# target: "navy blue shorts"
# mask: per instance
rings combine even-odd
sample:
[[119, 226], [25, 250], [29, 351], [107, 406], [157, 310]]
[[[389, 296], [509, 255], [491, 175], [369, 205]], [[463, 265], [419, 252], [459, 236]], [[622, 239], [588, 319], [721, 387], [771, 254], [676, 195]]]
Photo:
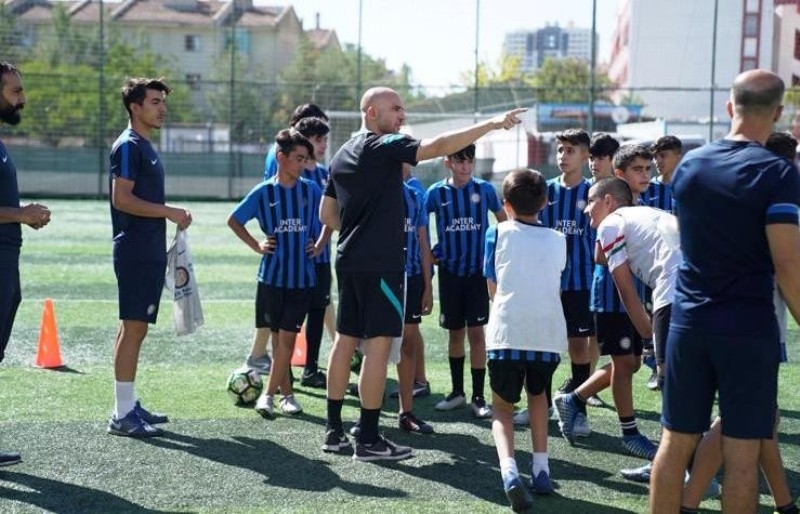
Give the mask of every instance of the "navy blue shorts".
[[490, 379], [490, 386], [493, 392], [508, 403], [515, 404], [520, 401], [523, 388], [532, 396], [542, 394], [551, 382], [554, 373], [560, 362], [560, 357], [557, 353], [519, 350], [493, 350], [488, 352], [487, 367]]
[[309, 309], [324, 309], [330, 304], [332, 276], [330, 263], [319, 264], [318, 262], [315, 266], [316, 280], [316, 285], [313, 289], [311, 295], [310, 305]]
[[596, 333], [601, 355], [619, 356], [628, 355], [641, 356], [643, 351], [643, 342], [631, 321], [627, 313], [607, 312], [597, 312], [595, 316]]
[[568, 337], [587, 337], [595, 335], [595, 329], [593, 315], [589, 308], [590, 304], [590, 293], [587, 289], [580, 291], [562, 291], [561, 295], [562, 309], [566, 320]]
[[14, 262], [0, 262], [0, 362], [4, 357], [4, 353], [9, 340], [18, 307], [21, 301], [21, 292], [18, 261]]
[[404, 294], [405, 276], [403, 272], [393, 273], [337, 271], [338, 298], [337, 317], [337, 333], [362, 339], [368, 339], [376, 337], [401, 337], [404, 319]]
[[308, 310], [313, 292], [313, 288], [304, 288], [294, 289], [271, 286], [258, 281], [255, 306], [256, 314], [256, 328], [269, 328], [272, 332], [285, 331], [299, 333]]
[[420, 324], [422, 315], [422, 298], [424, 291], [424, 282], [423, 275], [421, 274], [407, 277], [406, 288], [405, 318], [404, 324]]
[[161, 295], [163, 291], [166, 268], [166, 261], [126, 261], [114, 260], [114, 269], [118, 286], [119, 320], [143, 321], [152, 324], [156, 324]]
[[486, 278], [481, 274], [466, 276], [458, 276], [439, 266], [439, 275], [440, 327], [449, 330], [459, 330], [465, 327], [483, 326], [487, 324], [489, 312], [489, 303], [488, 288]]
[[662, 406], [662, 424], [671, 431], [692, 434], [700, 434], [709, 428], [715, 395], [718, 391], [720, 411], [724, 413], [722, 434], [728, 437], [743, 439], [764, 439], [772, 437], [775, 415], [780, 351], [777, 333], [769, 337], [696, 334], [671, 325], [666, 350], [666, 372]]

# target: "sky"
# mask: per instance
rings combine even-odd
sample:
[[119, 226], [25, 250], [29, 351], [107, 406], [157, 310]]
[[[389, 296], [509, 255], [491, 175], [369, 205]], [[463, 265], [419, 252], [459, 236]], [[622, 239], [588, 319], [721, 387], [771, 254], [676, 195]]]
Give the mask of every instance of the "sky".
[[476, 41], [476, 14], [479, 9], [478, 46], [479, 60], [487, 62], [495, 67], [500, 57], [505, 34], [519, 29], [538, 29], [548, 24], [566, 26], [571, 22], [577, 27], [591, 28], [593, 1], [596, 2], [597, 31], [599, 36], [598, 62], [608, 61], [619, 0], [297, 0], [283, 2], [279, 0], [256, 0], [256, 4], [273, 5], [292, 5], [307, 29], [316, 27], [316, 13], [320, 13], [320, 27], [336, 30], [340, 42], [357, 44], [359, 37], [359, 2], [362, 8], [362, 22], [361, 39], [363, 51], [373, 57], [384, 58], [389, 69], [399, 70], [404, 62], [412, 68], [412, 82], [434, 88], [461, 84], [461, 74], [474, 70]]

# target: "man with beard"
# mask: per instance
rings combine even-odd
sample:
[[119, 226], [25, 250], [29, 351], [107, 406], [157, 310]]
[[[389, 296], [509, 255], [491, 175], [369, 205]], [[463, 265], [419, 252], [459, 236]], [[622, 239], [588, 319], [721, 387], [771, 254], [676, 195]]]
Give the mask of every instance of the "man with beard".
[[[4, 145], [0, 140], [0, 362], [3, 358], [5, 349], [9, 340], [17, 309], [21, 301], [21, 292], [19, 270], [19, 258], [22, 241], [21, 224], [25, 224], [37, 230], [48, 224], [50, 220], [50, 210], [43, 205], [36, 203], [21, 206], [15, 167]], [[24, 107], [26, 99], [19, 70], [12, 64], [0, 61], [0, 122], [16, 126], [21, 120], [20, 112]], [[13, 452], [0, 452], [0, 466], [12, 465], [21, 461], [20, 454]]]

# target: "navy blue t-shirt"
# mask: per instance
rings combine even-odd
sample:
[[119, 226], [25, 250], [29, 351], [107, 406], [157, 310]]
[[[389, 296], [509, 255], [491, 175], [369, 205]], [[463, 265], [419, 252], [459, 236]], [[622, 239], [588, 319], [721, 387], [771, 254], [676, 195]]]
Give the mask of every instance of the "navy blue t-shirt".
[[135, 182], [132, 193], [139, 199], [158, 204], [165, 204], [164, 170], [160, 159], [149, 141], [129, 127], [121, 133], [113, 145], [110, 153], [109, 194], [114, 246], [113, 252], [114, 260], [166, 261], [166, 219], [141, 217], [119, 211], [114, 207], [111, 198], [112, 184], [115, 176]]
[[341, 226], [337, 247], [336, 270], [367, 272], [390, 272], [403, 273], [405, 269], [405, 247], [402, 163], [416, 164], [416, 155], [420, 141], [403, 134], [386, 134], [381, 136], [370, 132], [361, 132], [353, 137], [338, 150], [331, 161], [329, 169], [330, 177], [324, 195], [337, 199], [340, 209]]
[[[20, 204], [17, 177], [15, 166], [4, 144], [0, 140], [0, 206], [7, 207], [19, 208]], [[18, 259], [22, 243], [21, 228], [20, 223], [0, 223], [0, 260], [8, 259], [13, 260]]]
[[679, 268], [676, 284], [676, 294], [672, 309], [671, 324], [678, 329], [718, 335], [777, 335], [777, 325], [773, 303], [774, 270], [766, 236], [766, 225], [776, 223], [798, 224], [798, 207], [800, 203], [800, 176], [793, 166], [755, 142], [721, 140], [687, 153], [674, 174], [672, 185], [675, 200], [680, 206], [677, 214], [684, 261]]

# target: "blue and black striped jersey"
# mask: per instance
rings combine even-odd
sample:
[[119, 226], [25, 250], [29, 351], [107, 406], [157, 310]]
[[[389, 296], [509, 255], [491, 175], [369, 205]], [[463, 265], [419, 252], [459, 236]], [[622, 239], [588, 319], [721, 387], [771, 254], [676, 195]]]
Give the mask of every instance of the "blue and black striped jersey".
[[427, 227], [427, 213], [424, 208], [424, 197], [418, 190], [406, 183], [405, 182], [404, 188], [405, 223], [406, 243], [406, 275], [410, 277], [421, 274], [421, 250], [418, 231], [419, 227]]
[[660, 209], [672, 213], [674, 209], [673, 202], [672, 190], [669, 184], [666, 184], [657, 179], [659, 177], [654, 177], [650, 182], [647, 190], [641, 196], [639, 204]]
[[263, 233], [268, 236], [274, 236], [277, 240], [275, 253], [263, 255], [258, 274], [259, 281], [271, 286], [295, 289], [314, 287], [316, 283], [315, 264], [307, 252], [308, 241], [315, 241], [321, 230], [318, 214], [321, 192], [318, 186], [310, 181], [300, 178], [294, 187], [288, 188], [279, 184], [276, 176], [254, 187], [234, 210], [231, 215], [242, 225], [253, 219], [257, 220]]
[[[328, 181], [329, 174], [327, 168], [317, 163], [314, 169], [303, 169], [302, 177], [315, 183], [319, 187], [320, 191], [324, 191]], [[314, 258], [314, 262], [318, 264], [326, 264], [330, 263], [330, 257], [331, 253], [330, 248], [331, 246], [329, 242], [318, 256]]]
[[560, 177], [548, 180], [548, 203], [540, 213], [539, 220], [545, 226], [560, 231], [565, 234], [567, 243], [567, 265], [562, 276], [562, 291], [589, 291], [591, 288], [594, 264], [594, 248], [595, 232], [590, 226], [589, 218], [583, 211], [588, 202], [588, 192], [592, 184], [588, 179], [584, 179], [573, 187], [566, 187], [561, 184]]
[[434, 184], [427, 190], [425, 198], [426, 213], [435, 213], [440, 265], [450, 273], [460, 276], [482, 274], [486, 231], [489, 225], [488, 212], [498, 212], [501, 208], [500, 201], [493, 186], [485, 180], [474, 178], [463, 187], [457, 189], [448, 178]]

